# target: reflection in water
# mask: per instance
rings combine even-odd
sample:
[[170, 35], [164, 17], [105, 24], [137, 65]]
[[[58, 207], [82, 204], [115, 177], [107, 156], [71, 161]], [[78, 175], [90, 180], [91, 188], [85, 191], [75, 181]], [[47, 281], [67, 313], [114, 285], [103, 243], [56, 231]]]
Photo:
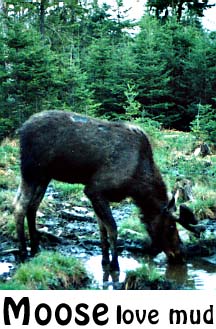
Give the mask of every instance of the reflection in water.
[[[197, 289], [208, 290], [206, 289], [216, 290], [216, 265], [206, 264], [202, 259], [198, 260], [182, 265], [168, 265], [165, 260], [159, 261], [155, 260], [150, 260], [149, 258], [141, 260], [150, 265], [156, 267], [159, 273], [168, 280], [175, 282], [176, 286], [180, 289]], [[92, 256], [87, 262], [87, 267], [89, 271], [93, 274], [95, 280], [96, 286], [100, 289], [115, 289], [119, 287], [119, 283], [123, 283], [125, 279], [127, 270], [134, 270], [141, 266], [141, 262], [133, 258], [123, 257], [119, 257], [120, 273], [116, 272], [111, 272], [107, 270], [102, 271], [101, 260], [101, 256]]]
[[214, 290], [216, 289], [216, 267], [206, 263], [202, 259], [183, 265], [178, 265], [172, 266], [168, 265], [158, 268], [159, 272], [164, 274], [165, 278], [173, 281], [183, 289], [192, 289], [205, 290], [209, 289]]
[[4, 262], [0, 262], [0, 276], [4, 276], [2, 275], [9, 273], [10, 271], [13, 267], [14, 266], [10, 263]]
[[123, 257], [119, 257], [118, 259], [120, 268], [120, 272], [110, 272], [109, 269], [102, 269], [101, 262], [101, 256], [93, 256], [87, 261], [86, 266], [87, 264], [87, 269], [93, 274], [97, 287], [103, 289], [114, 289], [118, 287], [120, 283], [124, 282], [126, 275], [126, 271], [130, 270], [134, 270], [142, 265], [136, 260], [132, 258]]
[[177, 285], [183, 285], [187, 282], [188, 276], [188, 272], [187, 265], [185, 264], [181, 264], [179, 265], [167, 265], [166, 268], [165, 275], [166, 279], [176, 282]]
[[[173, 281], [178, 289], [188, 289], [211, 290], [216, 290], [216, 264], [207, 262], [206, 259], [198, 259], [192, 260], [183, 265], [167, 265], [166, 258], [163, 254], [153, 259], [148, 257], [138, 259], [131, 258], [124, 256], [119, 257], [120, 272], [111, 272], [108, 270], [102, 269], [101, 262], [101, 255], [97, 256], [91, 256], [86, 262], [86, 253], [80, 259], [85, 259], [85, 263], [87, 268], [93, 275], [96, 288], [103, 289], [118, 289], [125, 280], [127, 271], [136, 269], [144, 263], [157, 270], [162, 276], [168, 280]], [[12, 263], [4, 261], [5, 262], [0, 262], [0, 278], [4, 279], [9, 277], [14, 267]]]

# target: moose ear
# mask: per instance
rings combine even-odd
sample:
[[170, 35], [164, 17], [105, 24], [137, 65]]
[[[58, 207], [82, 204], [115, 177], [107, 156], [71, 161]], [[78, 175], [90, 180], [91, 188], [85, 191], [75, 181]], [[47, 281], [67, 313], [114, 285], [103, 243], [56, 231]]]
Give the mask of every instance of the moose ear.
[[180, 204], [180, 216], [178, 221], [183, 227], [191, 232], [192, 232], [198, 237], [200, 237], [200, 234], [205, 231], [206, 227], [204, 225], [198, 224], [198, 222], [193, 213], [187, 206], [182, 204], [181, 206]]
[[176, 211], [176, 203], [179, 195], [179, 191], [178, 190], [173, 194], [171, 195], [170, 200], [168, 204], [167, 210], [168, 209], [170, 211]]
[[195, 216], [190, 208], [189, 209], [186, 205], [182, 204], [181, 206], [180, 204], [180, 222], [187, 223], [191, 223], [189, 224], [196, 225], [198, 223], [197, 218], [196, 220]]

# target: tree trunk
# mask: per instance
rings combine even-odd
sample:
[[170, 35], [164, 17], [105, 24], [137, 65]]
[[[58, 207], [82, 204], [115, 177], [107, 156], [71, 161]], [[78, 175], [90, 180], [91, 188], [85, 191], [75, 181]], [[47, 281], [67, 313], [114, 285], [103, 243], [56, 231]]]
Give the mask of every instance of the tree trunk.
[[40, 18], [39, 16], [40, 22], [40, 32], [42, 36], [43, 39], [45, 36], [45, 14], [46, 4], [47, 0], [41, 0], [40, 9]]

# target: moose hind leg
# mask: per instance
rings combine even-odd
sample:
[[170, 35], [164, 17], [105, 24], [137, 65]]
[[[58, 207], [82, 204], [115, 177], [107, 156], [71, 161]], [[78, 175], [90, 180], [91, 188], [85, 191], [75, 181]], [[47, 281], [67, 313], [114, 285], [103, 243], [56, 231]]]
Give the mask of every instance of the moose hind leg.
[[38, 251], [39, 247], [39, 240], [38, 233], [36, 229], [36, 213], [45, 193], [47, 185], [48, 184], [44, 185], [38, 185], [35, 189], [35, 191], [27, 210], [27, 216], [28, 226], [30, 238], [31, 253], [33, 257]]
[[[108, 201], [103, 197], [102, 193], [93, 192], [88, 188], [86, 188], [85, 191], [86, 194], [92, 203], [95, 212], [99, 219], [98, 220], [100, 230], [102, 247], [102, 265], [108, 264], [109, 260], [109, 244], [110, 242], [110, 247], [112, 255], [112, 259], [110, 265], [111, 270], [119, 270], [118, 258], [117, 249], [117, 227], [110, 208]], [[109, 237], [109, 243], [108, 241]]]
[[32, 188], [22, 181], [19, 187], [17, 195], [15, 200], [14, 201], [14, 214], [16, 225], [16, 229], [20, 254], [21, 261], [22, 260], [24, 260], [27, 256], [26, 240], [25, 236], [24, 225], [24, 221], [27, 211], [29, 205], [32, 198], [34, 192], [33, 188]]

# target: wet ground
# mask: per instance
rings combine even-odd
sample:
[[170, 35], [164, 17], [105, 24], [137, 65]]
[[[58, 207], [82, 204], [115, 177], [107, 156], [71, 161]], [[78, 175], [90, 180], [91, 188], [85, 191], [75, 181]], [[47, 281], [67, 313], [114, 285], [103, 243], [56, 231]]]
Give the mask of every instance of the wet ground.
[[[119, 257], [120, 271], [119, 275], [113, 274], [103, 271], [101, 264], [101, 255], [92, 256], [85, 254], [77, 255], [85, 264], [88, 271], [92, 274], [94, 279], [92, 287], [98, 289], [122, 289], [126, 276], [127, 271], [136, 269], [144, 263], [155, 267], [164, 279], [173, 282], [176, 289], [216, 290], [216, 264], [211, 264], [203, 258], [190, 261], [185, 265], [173, 266], [169, 266], [166, 262], [164, 255], [160, 255], [153, 260], [137, 258], [133, 255], [123, 255]], [[7, 257], [1, 258], [3, 262], [0, 262], [0, 277], [5, 280], [9, 278], [16, 268], [17, 264], [13, 256]], [[163, 260], [159, 259], [163, 257]]]
[[[198, 259], [195, 261], [190, 261], [184, 265], [174, 266], [170, 266], [166, 263], [165, 256], [161, 254], [152, 260], [140, 258], [134, 258], [131, 256], [122, 256], [119, 258], [120, 270], [121, 268], [119, 279], [120, 284], [124, 283], [126, 276], [126, 272], [140, 267], [143, 262], [150, 266], [156, 267], [157, 270], [165, 280], [173, 282], [173, 289], [190, 289], [205, 290], [207, 289], [216, 290], [216, 265], [209, 264], [205, 259]], [[101, 269], [100, 263], [101, 257], [99, 256], [92, 256], [87, 260], [86, 265], [87, 267], [94, 276], [95, 280], [95, 286], [104, 289], [114, 289], [117, 285], [111, 275], [108, 274], [107, 277]]]
[[[120, 252], [119, 263], [121, 271], [118, 275], [104, 271], [101, 266], [101, 255], [99, 235], [96, 221], [91, 208], [85, 207], [74, 207], [70, 210], [65, 205], [62, 210], [57, 210], [56, 216], [50, 216], [39, 214], [39, 227], [41, 231], [51, 234], [48, 239], [42, 239], [42, 247], [47, 249], [59, 251], [66, 255], [72, 255], [81, 259], [85, 264], [90, 273], [94, 276], [93, 288], [102, 289], [121, 289], [124, 282], [127, 270], [133, 270], [139, 267], [144, 263], [157, 269], [157, 270], [165, 280], [172, 281], [177, 289], [216, 289], [216, 254], [212, 251], [199, 253], [199, 241], [193, 257], [193, 246], [186, 264], [179, 266], [169, 266], [163, 253], [153, 259], [146, 255], [141, 255], [142, 246], [139, 241], [135, 242], [128, 240], [120, 241]], [[0, 252], [0, 278], [8, 280], [16, 269], [17, 265], [16, 256], [14, 252], [10, 252], [10, 248], [14, 248], [14, 245], [4, 237], [2, 237]], [[131, 215], [131, 209], [128, 203], [113, 210], [114, 216], [122, 220]], [[212, 220], [205, 237], [210, 241], [209, 236], [215, 236], [216, 228], [216, 222]], [[209, 250], [211, 248], [204, 246]], [[3, 254], [6, 249], [7, 253]]]

